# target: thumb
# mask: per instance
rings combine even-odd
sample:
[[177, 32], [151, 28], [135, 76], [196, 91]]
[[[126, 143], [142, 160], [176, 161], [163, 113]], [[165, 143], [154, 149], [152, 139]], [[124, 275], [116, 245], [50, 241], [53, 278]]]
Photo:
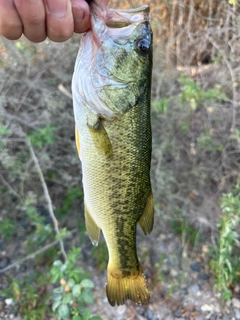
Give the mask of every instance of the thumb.
[[71, 0], [72, 7], [72, 11], [74, 23], [74, 32], [79, 33], [81, 33], [87, 31], [90, 27], [89, 8], [89, 7], [86, 1], [84, 0]]

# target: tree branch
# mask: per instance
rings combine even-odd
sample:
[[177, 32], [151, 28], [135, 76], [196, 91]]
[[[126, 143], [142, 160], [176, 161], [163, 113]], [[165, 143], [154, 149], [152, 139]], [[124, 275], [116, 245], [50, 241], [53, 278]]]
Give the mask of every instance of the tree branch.
[[[47, 245], [42, 248], [38, 249], [38, 250], [15, 262], [2, 269], [0, 269], [0, 273], [4, 273], [9, 270], [15, 267], [16, 267], [26, 261], [34, 258], [38, 255], [44, 252], [52, 247], [53, 247], [61, 241], [63, 240], [55, 240], [55, 241]], [[64, 237], [69, 237], [69, 235], [65, 235]]]
[[[27, 137], [25, 137], [26, 139], [26, 143], [28, 147], [32, 158], [35, 165], [35, 167], [40, 179], [44, 193], [48, 208], [49, 213], [53, 223], [55, 232], [56, 232], [56, 235], [60, 235], [60, 232], [58, 226], [58, 222], [54, 214], [53, 209], [52, 203], [44, 177], [38, 160], [32, 147], [31, 143]], [[60, 247], [60, 249], [65, 261], [67, 260], [67, 256], [65, 251], [64, 246], [62, 239], [58, 240]]]

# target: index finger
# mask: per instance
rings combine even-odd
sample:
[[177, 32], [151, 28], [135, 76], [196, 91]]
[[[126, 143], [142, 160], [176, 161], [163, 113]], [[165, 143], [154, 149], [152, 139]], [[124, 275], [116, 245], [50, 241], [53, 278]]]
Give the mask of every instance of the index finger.
[[62, 42], [68, 40], [72, 36], [74, 29], [74, 24], [72, 10], [71, 1], [67, 0], [44, 0], [46, 11], [46, 20], [47, 34], [49, 38], [53, 41], [58, 42]]
[[79, 33], [80, 33], [84, 32], [88, 30], [90, 26], [89, 9], [89, 7], [86, 1], [84, 0], [71, 0], [72, 6], [72, 10], [74, 22], [74, 32]]
[[13, 0], [0, 0], [0, 34], [10, 40], [14, 40], [18, 39], [22, 35], [23, 29], [22, 21], [21, 20], [18, 14], [14, 4]]
[[23, 32], [24, 34], [30, 41], [35, 42], [41, 42], [46, 39], [45, 20], [45, 9], [44, 5], [42, 1], [17, 0], [14, 0], [15, 6], [22, 21], [23, 27]]

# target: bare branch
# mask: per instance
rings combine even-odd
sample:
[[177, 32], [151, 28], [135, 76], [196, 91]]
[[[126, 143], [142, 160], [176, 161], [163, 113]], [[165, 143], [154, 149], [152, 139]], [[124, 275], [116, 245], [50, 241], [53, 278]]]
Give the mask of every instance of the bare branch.
[[237, 82], [234, 71], [232, 67], [232, 65], [229, 61], [227, 56], [225, 53], [219, 46], [211, 37], [207, 36], [207, 38], [212, 44], [221, 54], [224, 61], [229, 71], [231, 77], [232, 85], [232, 93], [233, 97], [232, 108], [232, 124], [230, 130], [230, 132], [234, 132], [236, 124], [236, 109], [238, 104], [237, 101], [237, 93], [236, 84]]
[[4, 178], [0, 172], [0, 178], [3, 184], [4, 185], [6, 186], [10, 193], [11, 193], [18, 198], [20, 198], [22, 200], [21, 196], [14, 190], [11, 186]]
[[[56, 235], [60, 235], [60, 232], [58, 226], [58, 222], [54, 214], [53, 209], [52, 203], [44, 177], [38, 160], [33, 149], [30, 141], [26, 137], [26, 143], [28, 147], [32, 158], [34, 163], [41, 182], [44, 193], [48, 208], [49, 213], [53, 223], [55, 232], [56, 232]], [[62, 239], [59, 240], [60, 249], [65, 261], [67, 260], [67, 256], [65, 251], [64, 246]]]
[[65, 88], [63, 84], [59, 84], [58, 86], [58, 90], [63, 94], [72, 100], [72, 94]]
[[[9, 270], [20, 265], [24, 262], [28, 260], [33, 259], [38, 255], [41, 254], [51, 248], [60, 243], [61, 240], [55, 240], [54, 242], [50, 243], [42, 248], [41, 248], [34, 252], [21, 259], [18, 260], [13, 263], [2, 269], [0, 269], [0, 273], [4, 273]], [[65, 235], [64, 238], [70, 237], [69, 233], [68, 235]]]
[[17, 121], [19, 123], [23, 124], [25, 126], [30, 128], [34, 130], [38, 130], [39, 128], [34, 125], [23, 119], [19, 116], [13, 115], [9, 113], [5, 112], [4, 115], [8, 119]]

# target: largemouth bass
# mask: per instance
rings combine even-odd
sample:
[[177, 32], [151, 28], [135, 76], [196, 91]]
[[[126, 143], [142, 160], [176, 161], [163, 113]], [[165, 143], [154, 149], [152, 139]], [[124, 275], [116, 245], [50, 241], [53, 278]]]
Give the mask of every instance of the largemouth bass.
[[105, 8], [99, 8], [94, 2], [91, 6], [91, 29], [83, 36], [76, 62], [72, 85], [74, 112], [76, 127], [76, 141], [78, 152], [82, 165], [86, 229], [93, 244], [97, 245], [101, 229], [108, 248], [109, 255], [106, 290], [109, 303], [113, 306], [123, 304], [127, 298], [139, 304], [148, 304], [150, 296], [145, 278], [137, 256], [136, 245], [136, 227], [138, 222], [144, 233], [150, 233], [153, 226], [153, 203], [150, 179], [151, 143], [150, 104], [152, 57], [152, 33], [149, 21], [149, 10], [148, 6], [130, 10], [116, 10]]

